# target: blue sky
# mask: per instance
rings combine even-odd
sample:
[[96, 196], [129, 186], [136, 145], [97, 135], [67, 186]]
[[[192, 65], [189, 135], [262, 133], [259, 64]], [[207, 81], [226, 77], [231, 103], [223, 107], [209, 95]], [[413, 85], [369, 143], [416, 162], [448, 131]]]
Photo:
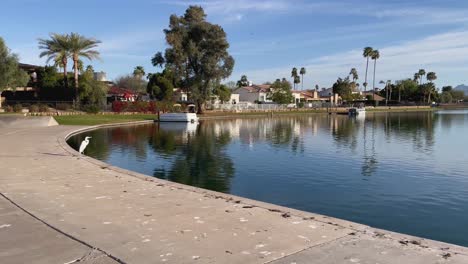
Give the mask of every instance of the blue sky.
[[86, 0], [76, 1], [2, 0], [0, 22], [0, 36], [4, 38], [10, 48], [20, 56], [22, 63], [44, 64], [46, 60], [38, 58], [37, 38], [46, 38], [50, 32], [66, 33], [77, 32], [90, 37], [95, 37], [103, 42], [99, 48], [103, 60], [91, 62], [95, 69], [107, 72], [109, 80], [131, 72], [136, 65], [143, 65], [148, 73], [158, 71], [149, 63], [154, 52], [165, 50], [165, 42], [162, 30], [167, 27], [170, 14], [182, 15], [189, 5], [200, 5], [205, 8], [209, 21], [222, 25], [227, 33], [230, 44], [230, 52], [237, 62], [230, 80], [238, 80], [243, 73], [256, 83], [260, 83], [290, 76], [291, 67], [306, 67], [305, 88], [311, 88], [318, 84], [322, 87], [330, 87], [337, 77], [345, 77], [353, 66], [357, 69], [362, 83], [365, 75], [365, 61], [361, 55], [363, 46], [371, 46], [380, 50], [381, 57], [377, 65], [377, 80], [393, 80], [411, 77], [420, 68], [436, 72], [439, 78], [436, 83], [441, 86], [468, 83], [468, 5], [468, 1], [446, 0], [442, 1], [426, 0], [364, 1], [344, 0], [303, 1], [299, 0], [245, 0], [231, 1], [209, 0], [192, 1], [134, 0], [106, 1]]

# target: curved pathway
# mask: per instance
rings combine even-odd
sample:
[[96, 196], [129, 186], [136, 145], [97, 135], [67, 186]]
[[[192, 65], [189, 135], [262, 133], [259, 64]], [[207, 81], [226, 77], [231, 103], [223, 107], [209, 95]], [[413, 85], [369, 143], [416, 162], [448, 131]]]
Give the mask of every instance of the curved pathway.
[[246, 263], [468, 263], [468, 252], [466, 248], [385, 231], [354, 223], [264, 203], [169, 182], [113, 167], [87, 157], [80, 157], [65, 144], [64, 138], [71, 132], [81, 128], [68, 126], [36, 128], [0, 128], [0, 263]]

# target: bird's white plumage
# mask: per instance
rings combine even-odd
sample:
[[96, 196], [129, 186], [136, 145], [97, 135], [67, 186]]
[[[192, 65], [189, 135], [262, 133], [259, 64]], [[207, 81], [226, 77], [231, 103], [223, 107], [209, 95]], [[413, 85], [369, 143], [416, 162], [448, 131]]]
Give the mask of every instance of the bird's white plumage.
[[79, 149], [79, 153], [82, 154], [89, 143], [89, 139], [92, 137], [87, 136], [82, 142]]

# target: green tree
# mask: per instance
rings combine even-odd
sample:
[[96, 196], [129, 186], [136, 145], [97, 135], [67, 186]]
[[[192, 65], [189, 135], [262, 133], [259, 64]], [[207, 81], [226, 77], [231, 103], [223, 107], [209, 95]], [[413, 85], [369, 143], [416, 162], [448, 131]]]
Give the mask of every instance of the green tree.
[[54, 66], [46, 66], [37, 70], [37, 79], [38, 81], [36, 85], [40, 88], [38, 95], [41, 100], [59, 100], [68, 101], [73, 99], [74, 93], [72, 89], [65, 87], [63, 77], [61, 73], [57, 72], [57, 68]]
[[172, 101], [174, 88], [173, 79], [172, 73], [166, 69], [162, 73], [158, 73], [152, 74], [148, 83], [147, 87], [147, 91], [151, 98], [161, 101]]
[[217, 87], [216, 87], [214, 91], [213, 90], [214, 95], [218, 96], [219, 101], [223, 102], [221, 103], [227, 102], [230, 100], [231, 96], [231, 89], [230, 89], [225, 85], [222, 84]]
[[458, 90], [452, 90], [451, 93], [453, 100], [454, 100], [458, 102], [463, 101], [465, 97], [465, 95], [464, 91]]
[[240, 80], [237, 81], [237, 87], [244, 87], [249, 85], [249, 83], [248, 79], [246, 75], [242, 75]]
[[349, 77], [347, 77], [343, 79], [342, 78], [338, 78], [336, 82], [332, 85], [333, 94], [337, 94], [342, 97], [342, 99], [347, 101], [353, 99], [352, 93], [353, 89], [353, 86], [349, 79]]
[[[84, 36], [77, 33], [72, 33], [67, 35], [68, 49], [69, 53], [71, 56], [74, 63], [73, 67], [74, 69], [75, 88], [78, 92], [79, 86], [79, 61], [81, 57], [83, 57], [89, 60], [98, 59], [99, 57], [99, 53], [97, 50], [93, 50], [102, 42], [92, 38], [88, 38]], [[79, 97], [77, 92], [76, 100], [79, 101]]]
[[440, 101], [443, 103], [452, 103], [453, 99], [451, 92], [447, 91], [446, 91], [442, 92], [442, 93], [440, 97]]
[[278, 78], [271, 86], [271, 92], [269, 95], [270, 99], [274, 102], [280, 104], [288, 104], [292, 102], [293, 100], [293, 96], [291, 90], [291, 84], [284, 78], [280, 81]]
[[445, 86], [443, 87], [442, 88], [442, 92], [450, 92], [454, 89], [453, 88], [452, 86]]
[[115, 83], [117, 87], [123, 88], [137, 92], [142, 92], [146, 91], [146, 90], [148, 83], [147, 81], [132, 74], [128, 74], [126, 75], [120, 76], [115, 79], [114, 82]]
[[146, 74], [143, 66], [137, 66], [134, 68], [133, 75], [134, 77], [139, 79], [143, 79], [143, 78]]
[[206, 21], [206, 15], [203, 9], [198, 6], [190, 6], [182, 16], [171, 15], [169, 28], [164, 30], [166, 37], [166, 41], [169, 47], [165, 50], [164, 61], [165, 67], [173, 72], [176, 79], [183, 87], [188, 89], [191, 99], [195, 101], [198, 107], [198, 114], [204, 113], [205, 108], [205, 102], [210, 99], [213, 88], [219, 85], [222, 80], [227, 78], [231, 75], [234, 64], [234, 58], [228, 54], [229, 44], [226, 37], [226, 34], [221, 26]]
[[304, 88], [303, 85], [304, 87], [304, 75], [306, 74], [306, 70], [303, 66], [300, 70], [301, 79], [301, 83], [302, 87], [301, 90], [305, 89]]
[[80, 80], [79, 94], [79, 98], [84, 104], [97, 106], [101, 106], [104, 102], [107, 90], [107, 86], [105, 84], [94, 79], [94, 72], [90, 67], [79, 76]]
[[420, 97], [418, 81], [416, 81], [409, 79], [404, 79], [406, 80], [401, 80], [401, 85], [403, 88], [401, 94], [405, 101], [418, 101]]
[[58, 66], [63, 69], [63, 76], [64, 84], [67, 89], [68, 85], [68, 78], [67, 71], [68, 59], [71, 55], [70, 50], [70, 46], [69, 39], [68, 35], [62, 34], [52, 33], [49, 35], [49, 39], [38, 39], [39, 49], [44, 50], [40, 53], [39, 57], [47, 57], [47, 63], [54, 60], [54, 65]]
[[373, 57], [372, 56], [372, 53], [374, 49], [371, 47], [365, 47], [363, 51], [363, 57], [366, 58], [366, 69], [365, 78], [365, 82], [363, 84], [366, 92], [367, 85], [368, 85], [367, 79], [368, 81], [368, 76], [369, 58]]
[[[10, 88], [14, 89], [17, 87], [26, 86], [30, 78], [26, 72], [18, 68], [18, 56], [10, 51], [3, 40], [0, 36], [0, 95], [3, 89]], [[1, 107], [1, 101], [0, 104]]]
[[378, 50], [373, 50], [371, 56], [372, 60], [374, 60], [374, 65], [373, 82], [373, 100], [375, 100], [375, 82], [376, 68], [377, 60], [380, 58], [380, 54]]

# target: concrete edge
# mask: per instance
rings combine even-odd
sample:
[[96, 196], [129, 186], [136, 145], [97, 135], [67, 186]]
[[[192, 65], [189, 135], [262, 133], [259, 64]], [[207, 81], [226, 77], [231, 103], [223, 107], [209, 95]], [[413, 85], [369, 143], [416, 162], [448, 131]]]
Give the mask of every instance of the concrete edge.
[[[304, 220], [312, 220], [326, 224], [333, 225], [337, 227], [351, 229], [351, 233], [341, 238], [354, 235], [353, 232], [370, 235], [384, 239], [393, 240], [397, 243], [406, 245], [407, 244], [415, 245], [423, 249], [431, 249], [442, 250], [446, 252], [468, 256], [468, 251], [466, 247], [439, 241], [414, 236], [372, 227], [370, 226], [324, 215], [304, 211], [260, 201], [238, 196], [196, 187], [170, 181], [162, 179], [117, 167], [90, 157], [81, 155], [65, 142], [71, 137], [86, 132], [104, 128], [130, 126], [155, 123], [148, 119], [147, 121], [139, 121], [120, 123], [98, 125], [79, 128], [72, 128], [70, 132], [63, 133], [57, 137], [58, 144], [67, 152], [73, 156], [93, 164], [99, 167], [99, 169], [108, 169], [123, 174], [156, 184], [181, 190], [202, 194], [206, 197], [217, 199], [222, 199], [231, 202], [264, 209], [273, 213], [277, 213], [279, 218], [285, 214], [301, 218]], [[299, 251], [301, 252], [309, 248]]]

